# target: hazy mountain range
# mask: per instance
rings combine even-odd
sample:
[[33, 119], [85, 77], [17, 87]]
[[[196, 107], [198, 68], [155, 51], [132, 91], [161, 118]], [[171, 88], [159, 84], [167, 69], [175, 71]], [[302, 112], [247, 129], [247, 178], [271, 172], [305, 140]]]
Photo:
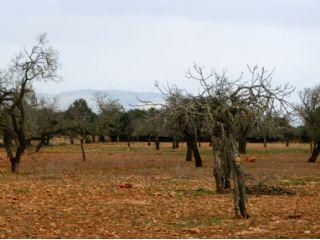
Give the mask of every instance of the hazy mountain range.
[[139, 100], [137, 98], [150, 101], [155, 102], [163, 102], [163, 99], [161, 93], [151, 92], [136, 92], [132, 91], [112, 90], [106, 90], [82, 89], [84, 90], [64, 91], [56, 94], [46, 93], [39, 93], [38, 96], [43, 97], [50, 99], [55, 98], [58, 100], [58, 106], [59, 110], [66, 110], [70, 104], [71, 104], [77, 99], [82, 98], [86, 100], [91, 108], [96, 112], [97, 108], [94, 99], [94, 94], [99, 91], [114, 99], [118, 99], [121, 104], [126, 108], [124, 109], [128, 109], [135, 108], [131, 105], [139, 104]]

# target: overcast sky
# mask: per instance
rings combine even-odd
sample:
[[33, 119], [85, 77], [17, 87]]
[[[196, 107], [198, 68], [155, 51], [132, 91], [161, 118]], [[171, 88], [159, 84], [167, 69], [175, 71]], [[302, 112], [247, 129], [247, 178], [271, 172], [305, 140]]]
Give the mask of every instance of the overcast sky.
[[263, 1], [253, 0], [192, 0], [39, 0], [0, 0], [0, 63], [3, 67], [14, 54], [25, 45], [28, 46], [33, 43], [37, 34], [46, 32], [52, 46], [60, 52], [61, 74], [64, 80], [59, 84], [37, 84], [37, 90], [44, 92], [55, 92], [88, 88], [143, 91], [155, 91], [153, 81], [174, 83], [191, 91], [196, 91], [198, 83], [185, 79], [184, 71], [195, 62], [218, 70], [227, 69], [231, 76], [236, 77], [246, 68], [246, 64], [265, 66], [270, 69], [276, 67], [274, 81], [278, 83], [290, 82], [299, 89], [317, 84], [320, 79], [320, 0], [267, 0]]

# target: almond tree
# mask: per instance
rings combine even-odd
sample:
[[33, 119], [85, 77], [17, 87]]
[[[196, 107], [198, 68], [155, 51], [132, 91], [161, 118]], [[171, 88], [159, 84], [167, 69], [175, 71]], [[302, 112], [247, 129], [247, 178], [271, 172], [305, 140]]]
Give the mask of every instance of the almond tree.
[[203, 120], [202, 115], [197, 113], [203, 110], [200, 106], [203, 106], [193, 99], [194, 97], [189, 94], [183, 95], [183, 91], [174, 86], [160, 87], [158, 82], [156, 82], [155, 85], [162, 94], [166, 103], [160, 103], [156, 104], [152, 102], [139, 99], [142, 104], [149, 106], [155, 106], [161, 109], [161, 118], [163, 118], [163, 122], [167, 123], [165, 129], [170, 132], [171, 131], [178, 132], [182, 133], [187, 143], [186, 161], [192, 161], [192, 156], [195, 158], [195, 167], [202, 167], [202, 160], [198, 149], [197, 142], [197, 135], [201, 126]]
[[32, 85], [35, 81], [54, 81], [58, 79], [57, 71], [58, 69], [58, 53], [48, 45], [45, 33], [38, 37], [36, 44], [29, 50], [25, 49], [17, 55], [12, 61], [8, 69], [1, 72], [0, 77], [0, 106], [1, 118], [0, 128], [3, 133], [5, 149], [10, 160], [12, 172], [17, 172], [21, 157], [33, 139], [32, 132], [28, 130], [27, 123], [30, 116], [27, 112], [27, 108], [32, 108], [35, 102], [35, 96]]
[[237, 128], [236, 133], [238, 144], [238, 150], [240, 154], [244, 154], [246, 153], [247, 145], [247, 139], [252, 129], [256, 126], [256, 122], [254, 121], [253, 121], [252, 117], [245, 112], [241, 113], [240, 112], [237, 121]]
[[225, 72], [219, 74], [213, 71], [206, 74], [203, 67], [194, 65], [192, 70], [187, 71], [188, 78], [199, 81], [202, 91], [200, 95], [203, 99], [205, 105], [207, 117], [211, 130], [212, 138], [214, 139], [213, 150], [215, 160], [214, 165], [214, 174], [216, 179], [217, 189], [219, 191], [230, 185], [228, 181], [233, 180], [234, 204], [236, 217], [248, 218], [246, 206], [246, 190], [244, 177], [239, 160], [239, 156], [236, 137], [236, 128], [239, 117], [244, 113], [255, 122], [264, 112], [271, 112], [279, 115], [286, 114], [289, 104], [285, 99], [294, 89], [288, 85], [273, 87], [271, 83], [271, 78], [273, 71], [269, 73], [263, 68], [260, 69], [256, 66], [253, 68], [248, 67], [250, 75], [250, 80], [244, 82], [242, 74], [239, 79], [232, 80], [227, 77]]
[[303, 121], [305, 126], [309, 133], [314, 143], [313, 146], [312, 153], [307, 162], [315, 163], [320, 153], [320, 85], [313, 88], [307, 88], [303, 90], [300, 94], [301, 104], [296, 108], [299, 114]]

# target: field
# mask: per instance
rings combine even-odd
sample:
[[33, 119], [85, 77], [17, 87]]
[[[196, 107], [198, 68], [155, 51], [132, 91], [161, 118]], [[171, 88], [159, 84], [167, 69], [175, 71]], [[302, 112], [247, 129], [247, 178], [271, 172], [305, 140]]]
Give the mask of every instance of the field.
[[178, 149], [172, 150], [170, 144], [161, 144], [161, 151], [155, 151], [154, 146], [148, 147], [146, 143], [134, 143], [130, 150], [125, 143], [86, 144], [87, 161], [82, 161], [79, 145], [65, 145], [45, 147], [38, 153], [29, 153], [24, 156], [18, 174], [11, 174], [8, 160], [1, 148], [0, 175], [0, 238], [178, 238], [265, 237], [276, 238], [285, 237], [306, 238], [320, 237], [320, 163], [311, 164], [306, 162], [309, 155], [309, 145], [295, 144], [285, 147], [283, 143], [269, 144], [267, 152], [261, 144], [249, 144], [248, 156], [255, 156], [257, 160], [251, 163], [242, 162], [244, 169], [247, 174], [247, 185], [252, 186], [263, 186], [276, 187], [274, 192], [252, 194], [248, 195], [248, 210], [251, 218], [243, 220], [234, 218], [232, 197], [231, 193], [216, 194], [214, 180], [212, 176], [212, 154], [207, 142], [203, 143], [200, 149], [204, 162], [204, 168], [194, 168], [194, 163], [184, 161], [186, 148], [184, 143]]

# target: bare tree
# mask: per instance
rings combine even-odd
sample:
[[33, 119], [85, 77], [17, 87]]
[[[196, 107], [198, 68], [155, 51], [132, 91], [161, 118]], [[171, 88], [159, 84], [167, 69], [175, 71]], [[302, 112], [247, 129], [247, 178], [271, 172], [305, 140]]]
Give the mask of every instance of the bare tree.
[[[0, 99], [1, 109], [1, 123], [0, 127], [4, 137], [4, 144], [6, 151], [11, 163], [11, 168], [12, 172], [17, 171], [22, 154], [23, 154], [33, 138], [32, 134], [26, 126], [28, 117], [30, 117], [25, 109], [33, 107], [35, 100], [35, 95], [32, 86], [32, 84], [36, 81], [58, 80], [57, 72], [58, 68], [58, 53], [49, 46], [46, 38], [46, 34], [43, 34], [38, 37], [37, 42], [29, 51], [25, 49], [14, 58], [9, 66], [8, 70], [2, 72], [0, 77], [1, 87]], [[13, 146], [15, 142], [16, 147]]]
[[[243, 80], [243, 73], [237, 80], [232, 80], [227, 77], [226, 72], [220, 74], [212, 70], [208, 73], [205, 72], [203, 67], [194, 64], [193, 69], [186, 70], [186, 77], [190, 79], [197, 80], [200, 84], [199, 96], [195, 96], [174, 86], [169, 86], [165, 88], [160, 88], [158, 83], [155, 84], [165, 97], [166, 102], [163, 104], [155, 104], [145, 101], [141, 101], [145, 104], [154, 105], [158, 105], [167, 110], [168, 114], [171, 118], [175, 118], [177, 122], [181, 121], [179, 125], [187, 127], [183, 128], [189, 130], [191, 126], [196, 126], [200, 123], [207, 129], [211, 136], [212, 140], [212, 147], [214, 159], [214, 168], [213, 172], [216, 180], [217, 189], [218, 193], [223, 191], [231, 186], [230, 181], [233, 181], [234, 205], [236, 217], [249, 218], [246, 207], [246, 189], [244, 175], [242, 172], [240, 159], [238, 151], [236, 133], [240, 118], [244, 115], [252, 122], [260, 122], [261, 118], [269, 113], [276, 116], [288, 115], [291, 104], [285, 99], [295, 90], [289, 85], [279, 86], [273, 87], [271, 83], [272, 75], [274, 71], [268, 72], [263, 68], [259, 68], [256, 66], [252, 68], [248, 67], [250, 78], [246, 81]], [[193, 131], [195, 137], [197, 132]]]
[[239, 155], [237, 148], [236, 133], [236, 128], [239, 117], [244, 113], [253, 120], [255, 120], [268, 111], [277, 114], [287, 113], [286, 109], [289, 105], [285, 99], [294, 89], [288, 85], [276, 87], [272, 87], [271, 82], [271, 78], [273, 71], [269, 73], [263, 68], [259, 69], [257, 66], [253, 68], [248, 67], [250, 75], [250, 80], [243, 81], [243, 74], [236, 80], [231, 80], [226, 76], [226, 72], [219, 74], [213, 71], [205, 73], [204, 68], [194, 65], [192, 70], [187, 70], [187, 77], [199, 81], [202, 89], [200, 96], [203, 100], [202, 101], [205, 105], [208, 123], [211, 128], [212, 138], [216, 140], [216, 144], [213, 148], [215, 158], [214, 171], [218, 191], [230, 185], [229, 182], [230, 176], [233, 181], [234, 190], [234, 203], [236, 216], [246, 218], [248, 215], [246, 205], [245, 182], [241, 167], [238, 163]]
[[196, 167], [202, 167], [203, 164], [197, 144], [197, 136], [200, 130], [203, 120], [203, 116], [198, 112], [203, 111], [202, 105], [193, 99], [194, 97], [188, 94], [184, 96], [182, 91], [175, 86], [160, 87], [156, 81], [155, 85], [161, 92], [165, 99], [165, 103], [160, 105], [162, 109], [164, 119], [169, 123], [167, 129], [174, 127], [173, 131], [182, 133], [187, 142], [187, 146], [186, 161], [192, 161], [192, 155], [194, 158]]
[[307, 88], [303, 90], [300, 94], [301, 104], [296, 108], [300, 116], [303, 120], [305, 126], [310, 134], [311, 137], [314, 142], [313, 146], [312, 153], [308, 161], [312, 163], [315, 162], [320, 153], [320, 85], [313, 88]]
[[247, 145], [247, 139], [249, 135], [251, 130], [255, 127], [256, 123], [252, 118], [251, 115], [252, 114], [251, 111], [248, 115], [246, 112], [242, 112], [241, 114], [240, 112], [237, 121], [237, 128], [236, 133], [238, 144], [238, 150], [240, 154], [244, 154], [246, 153]]

